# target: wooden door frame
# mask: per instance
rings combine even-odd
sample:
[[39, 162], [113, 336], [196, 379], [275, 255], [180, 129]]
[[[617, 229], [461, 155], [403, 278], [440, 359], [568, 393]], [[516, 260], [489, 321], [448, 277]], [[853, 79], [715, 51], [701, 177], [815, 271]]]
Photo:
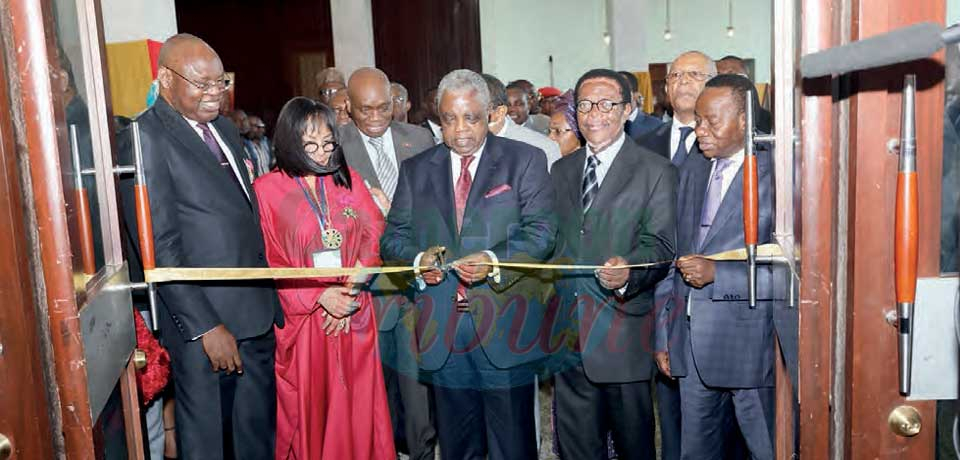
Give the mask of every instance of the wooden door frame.
[[5, 293], [0, 309], [0, 375], [6, 376], [0, 396], [0, 404], [5, 410], [0, 413], [0, 432], [10, 440], [16, 456], [23, 458], [53, 458], [55, 429], [59, 424], [51, 425], [51, 419], [59, 419], [59, 414], [50, 414], [51, 409], [56, 407], [56, 394], [51, 386], [52, 375], [45, 375], [44, 357], [49, 356], [49, 342], [44, 340], [45, 321], [38, 321], [31, 278], [31, 250], [25, 229], [29, 210], [24, 210], [24, 203], [28, 201], [21, 187], [11, 100], [7, 84], [10, 78], [4, 58], [0, 54], [0, 191], [0, 259], [5, 262], [0, 272], [0, 291]]
[[32, 205], [36, 220], [35, 228], [39, 249], [35, 257], [33, 278], [38, 292], [38, 304], [49, 320], [49, 330], [53, 351], [53, 365], [59, 399], [59, 431], [63, 433], [63, 451], [57, 454], [79, 459], [94, 459], [93, 427], [86, 384], [87, 380], [74, 284], [72, 256], [62, 184], [60, 180], [59, 150], [50, 74], [47, 36], [44, 20], [45, 13], [39, 0], [7, 0], [5, 26], [9, 25], [9, 46], [16, 44], [15, 58], [16, 82], [18, 104], [14, 104], [13, 110], [17, 112], [20, 155], [30, 173], [23, 178], [33, 195]]

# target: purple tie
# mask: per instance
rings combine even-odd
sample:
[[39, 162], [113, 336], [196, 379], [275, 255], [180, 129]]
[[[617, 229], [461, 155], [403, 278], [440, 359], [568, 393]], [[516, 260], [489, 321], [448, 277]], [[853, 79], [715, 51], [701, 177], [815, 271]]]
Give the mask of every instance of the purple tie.
[[728, 158], [717, 159], [714, 170], [707, 188], [701, 215], [697, 246], [699, 249], [702, 244], [714, 220], [723, 197], [722, 192], [723, 171], [734, 162]]
[[230, 166], [223, 151], [213, 134], [207, 123], [202, 122], [197, 124], [197, 128], [198, 126], [202, 132], [204, 141], [208, 148], [214, 156], [218, 163], [222, 166]]

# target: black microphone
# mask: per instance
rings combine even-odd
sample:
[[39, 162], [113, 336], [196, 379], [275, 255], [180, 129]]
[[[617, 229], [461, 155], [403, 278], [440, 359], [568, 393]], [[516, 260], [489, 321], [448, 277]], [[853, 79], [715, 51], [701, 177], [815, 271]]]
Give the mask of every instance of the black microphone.
[[947, 43], [954, 43], [960, 40], [960, 30], [955, 26], [945, 30], [938, 24], [930, 22], [923, 22], [843, 45], [802, 56], [800, 62], [800, 73], [805, 78], [814, 78], [900, 63], [926, 58], [938, 51]]

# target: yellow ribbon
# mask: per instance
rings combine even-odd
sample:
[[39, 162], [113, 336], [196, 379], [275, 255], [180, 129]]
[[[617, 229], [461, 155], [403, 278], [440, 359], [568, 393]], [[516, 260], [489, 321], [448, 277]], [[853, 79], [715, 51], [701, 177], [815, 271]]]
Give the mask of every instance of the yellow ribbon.
[[[325, 278], [413, 272], [414, 267], [367, 267], [345, 268], [219, 268], [215, 267], [193, 268], [158, 268], [145, 271], [145, 282], [150, 283], [159, 283], [185, 281], [220, 281], [274, 279], [296, 279]], [[505, 262], [476, 264], [508, 268], [554, 270], [581, 270], [639, 268], [649, 268], [674, 262], [673, 259], [648, 263], [612, 266], [594, 265], [573, 265], [538, 263], [517, 263]], [[746, 249], [738, 249], [709, 255], [704, 257], [716, 261], [739, 261], [746, 260]], [[758, 257], [774, 257], [781, 256], [782, 252], [777, 244], [758, 245], [757, 252]], [[427, 270], [434, 267], [420, 267], [420, 270]]]

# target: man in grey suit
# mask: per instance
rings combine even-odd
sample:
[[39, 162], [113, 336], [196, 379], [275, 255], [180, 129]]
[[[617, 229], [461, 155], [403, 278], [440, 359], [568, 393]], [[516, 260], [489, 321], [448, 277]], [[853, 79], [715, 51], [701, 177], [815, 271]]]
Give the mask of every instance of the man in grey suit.
[[[758, 306], [749, 308], [746, 262], [714, 262], [700, 255], [741, 248], [744, 244], [742, 204], [746, 90], [753, 88], [749, 80], [739, 75], [719, 75], [707, 83], [696, 104], [697, 136], [702, 155], [688, 157], [681, 168], [678, 203], [677, 252], [680, 256], [668, 277], [673, 283], [672, 300], [666, 303], [668, 309], [683, 309], [670, 314], [678, 320], [657, 323], [657, 335], [664, 337], [669, 352], [665, 372], [679, 378], [682, 416], [681, 455], [684, 459], [722, 458], [730, 422], [734, 418], [754, 459], [772, 459], [774, 455], [774, 359], [773, 300], [775, 292], [773, 274], [769, 265], [758, 266]], [[767, 150], [758, 150], [759, 204], [759, 244], [771, 241], [773, 220], [771, 160]]]
[[[652, 355], [654, 287], [667, 273], [667, 266], [650, 269], [611, 269], [565, 274], [556, 284], [563, 318], [573, 318], [578, 353], [571, 353], [556, 379], [557, 430], [561, 457], [571, 459], [596, 460], [607, 459], [606, 438], [611, 431], [619, 459], [655, 459], [653, 404], [650, 391], [655, 369]], [[575, 90], [578, 123], [588, 145], [556, 162], [550, 175], [557, 193], [557, 211], [560, 221], [556, 256], [561, 263], [596, 265], [626, 265], [671, 260], [674, 256], [677, 172], [667, 159], [641, 148], [624, 131], [624, 124], [633, 107], [628, 83], [613, 70], [593, 69], [580, 78]]]
[[[342, 147], [347, 163], [361, 175], [385, 215], [388, 211], [397, 185], [399, 166], [405, 160], [433, 146], [432, 136], [426, 129], [405, 123], [393, 121], [393, 102], [389, 80], [383, 72], [374, 68], [360, 68], [352, 74], [348, 83], [349, 109], [353, 122], [340, 127]], [[411, 459], [433, 459], [436, 434], [430, 411], [428, 387], [418, 380], [418, 368], [412, 344], [411, 334], [415, 311], [409, 303], [408, 281], [401, 276], [380, 276], [376, 278], [371, 286], [378, 323], [381, 354], [395, 437], [399, 450], [409, 452]]]

